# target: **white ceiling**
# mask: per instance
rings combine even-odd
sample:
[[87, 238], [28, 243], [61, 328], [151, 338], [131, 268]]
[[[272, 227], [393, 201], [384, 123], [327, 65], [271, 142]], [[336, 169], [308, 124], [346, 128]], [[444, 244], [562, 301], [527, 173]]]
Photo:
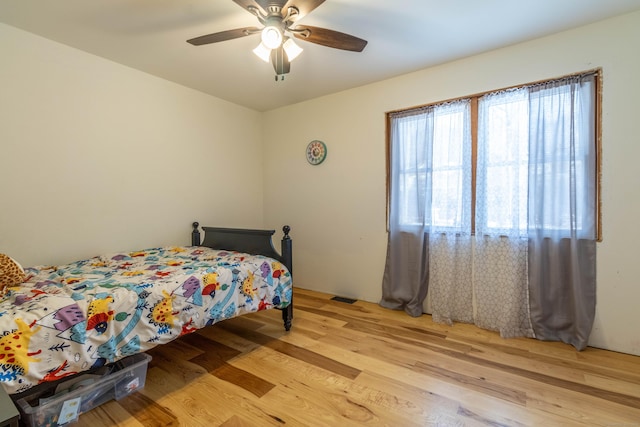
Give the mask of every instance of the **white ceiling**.
[[640, 10], [640, 0], [377, 0], [328, 0], [296, 23], [322, 27], [354, 35], [369, 42], [362, 53], [343, 51], [296, 40], [305, 50], [291, 65], [291, 71], [283, 81], [275, 81], [273, 68], [256, 57], [251, 50], [260, 42], [258, 35], [197, 47], [186, 43], [187, 39], [224, 30], [259, 25], [255, 17], [230, 0], [0, 0], [0, 21], [56, 41], [259, 111], [264, 111], [370, 83], [471, 55], [539, 37], [636, 10]]

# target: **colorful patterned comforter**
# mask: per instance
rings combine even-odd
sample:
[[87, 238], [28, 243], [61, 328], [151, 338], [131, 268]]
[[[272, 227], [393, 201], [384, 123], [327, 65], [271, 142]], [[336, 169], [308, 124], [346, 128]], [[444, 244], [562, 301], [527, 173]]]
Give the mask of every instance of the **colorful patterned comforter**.
[[0, 382], [9, 394], [20, 392], [40, 383], [55, 380], [141, 352], [221, 320], [264, 309], [286, 307], [291, 302], [292, 286], [290, 274], [282, 264], [270, 258], [201, 247], [170, 247], [97, 257], [57, 267], [47, 266], [25, 269], [29, 279], [18, 287], [12, 288], [0, 302]]

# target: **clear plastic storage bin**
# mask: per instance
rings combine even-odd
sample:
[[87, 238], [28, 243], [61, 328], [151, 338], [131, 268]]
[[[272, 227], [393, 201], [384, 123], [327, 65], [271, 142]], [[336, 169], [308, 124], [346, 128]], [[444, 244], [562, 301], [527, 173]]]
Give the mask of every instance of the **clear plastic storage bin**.
[[120, 399], [144, 387], [146, 376], [147, 366], [152, 357], [144, 353], [141, 353], [124, 358], [113, 364], [106, 366], [102, 372], [82, 373], [58, 382], [53, 386], [44, 390], [40, 389], [31, 394], [18, 398], [15, 403], [21, 414], [22, 423], [26, 426], [56, 426], [69, 424], [78, 420], [79, 415], [92, 409], [112, 399]]

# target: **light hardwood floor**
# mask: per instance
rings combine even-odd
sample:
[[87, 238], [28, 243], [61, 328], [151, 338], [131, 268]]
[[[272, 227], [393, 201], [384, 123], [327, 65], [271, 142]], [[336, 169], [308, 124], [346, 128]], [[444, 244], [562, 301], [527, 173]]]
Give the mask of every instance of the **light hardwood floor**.
[[429, 315], [414, 319], [403, 313], [383, 309], [375, 304], [360, 302], [351, 305], [330, 300], [331, 295], [296, 289], [293, 328], [289, 333], [284, 331], [279, 311], [271, 310], [225, 321], [152, 350], [145, 389], [119, 401], [112, 401], [81, 416], [79, 426], [352, 426], [583, 426], [640, 427], [640, 357], [591, 348], [579, 353], [565, 344], [525, 339], [502, 339], [495, 333], [462, 324], [448, 326], [433, 323]]

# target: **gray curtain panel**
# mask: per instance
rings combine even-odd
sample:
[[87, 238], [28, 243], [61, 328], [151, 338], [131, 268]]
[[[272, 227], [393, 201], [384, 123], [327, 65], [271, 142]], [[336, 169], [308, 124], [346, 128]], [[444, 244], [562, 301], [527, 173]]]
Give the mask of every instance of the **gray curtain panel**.
[[[394, 309], [402, 309], [412, 316], [420, 316], [423, 312], [423, 302], [426, 297], [429, 280], [435, 286], [448, 284], [455, 279], [447, 268], [439, 268], [434, 256], [439, 251], [431, 245], [444, 233], [450, 233], [454, 241], [457, 234], [464, 234], [469, 241], [471, 218], [471, 164], [470, 101], [467, 99], [393, 114], [391, 116], [389, 233], [386, 264], [383, 279], [381, 306]], [[450, 259], [456, 262], [470, 262], [462, 259]]]
[[596, 244], [595, 240], [575, 239], [562, 239], [558, 241], [548, 238], [531, 239], [529, 245], [529, 264], [530, 312], [532, 325], [536, 338], [543, 340], [560, 341], [570, 344], [580, 351], [586, 348], [595, 317], [596, 295]]
[[381, 307], [397, 310], [403, 310], [414, 318], [423, 314], [423, 302], [427, 295], [429, 272], [428, 236], [423, 233], [415, 233], [398, 232], [389, 234], [386, 264], [383, 278], [382, 291], [383, 296], [380, 302]]
[[595, 97], [595, 76], [590, 74], [532, 86], [529, 96], [530, 122], [529, 136], [528, 233], [529, 237], [528, 268], [530, 311], [533, 330], [538, 339], [559, 340], [570, 344], [581, 350], [587, 346], [595, 315], [596, 293], [596, 172]]

